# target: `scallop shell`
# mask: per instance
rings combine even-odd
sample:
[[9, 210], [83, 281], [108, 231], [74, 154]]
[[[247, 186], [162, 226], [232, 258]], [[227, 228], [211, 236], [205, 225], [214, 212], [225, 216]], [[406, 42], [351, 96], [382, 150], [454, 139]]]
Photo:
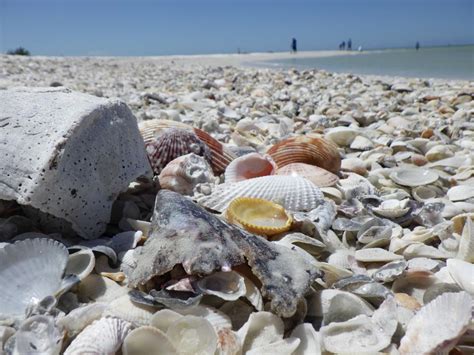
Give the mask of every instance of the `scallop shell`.
[[434, 170], [430, 170], [421, 168], [399, 168], [391, 173], [390, 174], [390, 178], [396, 183], [404, 186], [413, 187], [430, 184], [438, 180], [439, 176]]
[[288, 138], [272, 146], [267, 152], [274, 160], [279, 168], [292, 163], [305, 163], [318, 166], [335, 174], [339, 172], [341, 165], [341, 159], [336, 146], [332, 143], [322, 138], [311, 136], [298, 136], [296, 137]]
[[113, 354], [119, 350], [124, 340], [131, 328], [131, 324], [123, 320], [115, 318], [102, 318], [88, 326], [77, 336], [69, 346], [64, 353], [66, 355], [91, 353], [98, 354]]
[[165, 333], [158, 329], [151, 326], [143, 326], [133, 330], [125, 337], [122, 348], [123, 355], [166, 355], [179, 354], [178, 352]]
[[257, 198], [239, 197], [231, 202], [226, 211], [226, 217], [230, 222], [241, 226], [252, 233], [256, 234], [269, 236], [284, 232], [290, 229], [292, 222], [292, 217], [286, 212], [282, 206], [267, 200]]
[[299, 176], [307, 179], [312, 182], [319, 187], [329, 187], [335, 185], [339, 179], [338, 176], [324, 169], [317, 166], [312, 165], [303, 163], [292, 163], [279, 168], [276, 172], [277, 175], [282, 175]]
[[244, 278], [236, 272], [231, 271], [229, 272], [217, 272], [203, 278], [197, 282], [197, 287], [202, 293], [216, 296], [227, 301], [234, 301], [246, 294], [246, 288]]
[[258, 177], [272, 175], [275, 173], [276, 165], [272, 158], [267, 155], [264, 156], [258, 153], [249, 153], [234, 160], [228, 165], [225, 171], [225, 182], [238, 182], [240, 181]]
[[195, 186], [200, 183], [212, 183], [216, 180], [211, 168], [205, 159], [202, 157], [193, 153], [191, 153], [179, 157], [169, 162], [159, 175], [159, 181], [162, 188], [168, 189], [184, 195], [192, 195]]
[[55, 321], [53, 317], [44, 315], [36, 315], [24, 320], [15, 335], [15, 347], [14, 354], [41, 354], [56, 355], [60, 353], [63, 338], [63, 334], [55, 325]]
[[110, 302], [108, 309], [104, 312], [104, 316], [109, 316], [116, 317], [131, 323], [134, 327], [140, 326], [149, 325], [153, 314], [156, 312], [156, 308], [140, 304], [133, 303], [130, 299], [129, 295], [125, 295]]
[[60, 289], [63, 275], [67, 264], [69, 255], [65, 246], [51, 239], [39, 238], [35, 239], [29, 239], [10, 244], [0, 249], [0, 300], [0, 314], [5, 315], [22, 316], [29, 305], [40, 302], [44, 298], [55, 294]]
[[145, 145], [149, 160], [155, 174], [160, 174], [164, 167], [173, 160], [179, 157], [190, 153], [194, 153], [203, 157], [210, 162], [211, 156], [210, 151], [206, 144], [199, 139], [196, 134], [187, 130], [175, 128], [169, 128], [160, 132], [156, 138]]
[[198, 138], [208, 146], [211, 152], [211, 166], [216, 174], [220, 174], [225, 171], [226, 168], [229, 163], [236, 158], [235, 154], [226, 149], [221, 143], [204, 131], [179, 122], [166, 120], [153, 119], [145, 121], [139, 123], [139, 129], [146, 144], [152, 140], [161, 131], [168, 128], [180, 128], [195, 133]]
[[79, 280], [83, 280], [93, 271], [95, 264], [95, 257], [93, 251], [90, 249], [83, 249], [70, 255], [69, 256], [68, 262], [66, 267], [65, 274], [72, 274], [78, 276]]
[[286, 209], [292, 211], [309, 211], [316, 208], [323, 199], [323, 195], [319, 189], [309, 181], [301, 177], [283, 176], [274, 175], [256, 178], [235, 183], [224, 184], [218, 185], [214, 191], [208, 196], [202, 196], [197, 199], [198, 203], [208, 208], [221, 212], [223, 212], [235, 198], [242, 197], [253, 197], [260, 198], [280, 204]]
[[399, 349], [401, 354], [414, 354], [444, 352], [448, 352], [455, 344], [458, 338], [463, 334], [470, 324], [472, 313], [472, 301], [470, 295], [464, 292], [457, 293], [444, 293], [423, 307], [411, 320], [408, 325], [405, 336], [401, 340]]

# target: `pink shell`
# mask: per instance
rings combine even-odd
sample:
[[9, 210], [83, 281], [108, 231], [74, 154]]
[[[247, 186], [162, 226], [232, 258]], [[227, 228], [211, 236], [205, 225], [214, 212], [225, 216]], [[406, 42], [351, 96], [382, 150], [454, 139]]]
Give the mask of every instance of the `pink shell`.
[[236, 182], [253, 178], [275, 174], [276, 165], [271, 157], [269, 155], [264, 156], [258, 153], [249, 153], [234, 160], [228, 165], [225, 171], [225, 182]]
[[203, 156], [206, 160], [211, 161], [211, 154], [209, 149], [206, 144], [201, 141], [194, 133], [187, 130], [176, 128], [168, 128], [160, 132], [155, 138], [145, 143], [146, 150], [154, 173], [158, 175], [167, 164], [178, 157], [191, 153]]
[[305, 178], [313, 182], [316, 186], [321, 187], [333, 186], [339, 179], [336, 175], [324, 169], [317, 166], [312, 165], [303, 163], [292, 163], [277, 169], [276, 175], [283, 175], [300, 176]]

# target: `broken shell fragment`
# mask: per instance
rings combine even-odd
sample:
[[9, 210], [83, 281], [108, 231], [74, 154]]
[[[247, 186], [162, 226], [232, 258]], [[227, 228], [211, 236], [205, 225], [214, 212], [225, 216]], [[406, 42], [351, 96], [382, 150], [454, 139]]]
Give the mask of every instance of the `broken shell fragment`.
[[290, 229], [292, 222], [292, 218], [285, 210], [282, 206], [267, 200], [256, 198], [241, 197], [232, 201], [226, 211], [226, 217], [230, 222], [241, 226], [250, 232], [256, 234], [270, 236], [287, 231]]

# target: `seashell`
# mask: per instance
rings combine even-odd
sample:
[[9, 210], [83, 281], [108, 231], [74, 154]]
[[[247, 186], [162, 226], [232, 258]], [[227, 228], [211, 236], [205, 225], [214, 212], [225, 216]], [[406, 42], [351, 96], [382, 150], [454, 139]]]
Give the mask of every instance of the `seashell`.
[[390, 252], [384, 249], [378, 248], [368, 248], [355, 251], [355, 260], [363, 262], [388, 262], [396, 260], [403, 259], [403, 256]]
[[358, 130], [348, 127], [335, 127], [328, 130], [325, 135], [325, 138], [341, 147], [345, 147], [349, 146], [360, 133]]
[[64, 353], [66, 355], [91, 353], [98, 354], [113, 354], [119, 350], [125, 338], [131, 329], [131, 324], [123, 320], [115, 318], [102, 318], [88, 326], [74, 339]]
[[278, 240], [272, 240], [279, 244], [286, 246], [291, 249], [295, 245], [299, 247], [307, 252], [312, 255], [317, 256], [321, 254], [326, 247], [326, 245], [314, 238], [309, 237], [302, 233], [292, 233], [286, 235]]
[[250, 232], [256, 234], [270, 236], [290, 230], [293, 221], [291, 216], [287, 213], [283, 207], [273, 202], [258, 198], [240, 197], [232, 201], [226, 211], [226, 217], [230, 222], [241, 226]]
[[401, 201], [393, 199], [388, 200], [384, 200], [378, 207], [371, 208], [378, 215], [392, 219], [404, 216], [410, 209], [409, 202], [409, 200], [407, 199]]
[[447, 197], [452, 201], [462, 201], [474, 198], [474, 186], [470, 185], [458, 185], [460, 186], [455, 186], [450, 188], [447, 192]]
[[404, 260], [397, 260], [386, 264], [377, 270], [372, 274], [372, 278], [376, 281], [383, 282], [389, 282], [394, 281], [397, 277], [401, 276], [407, 267], [407, 262]]
[[122, 347], [122, 351], [124, 355], [166, 355], [179, 354], [178, 352], [165, 333], [158, 329], [151, 326], [142, 326], [131, 331], [125, 338]]
[[55, 355], [60, 353], [63, 339], [63, 335], [59, 329], [55, 325], [54, 317], [43, 315], [35, 315], [23, 321], [15, 335], [15, 345], [14, 354], [39, 354], [37, 353]]
[[95, 274], [91, 274], [79, 283], [77, 293], [79, 300], [86, 303], [93, 301], [98, 302], [110, 302], [118, 298], [127, 294], [128, 289], [119, 285], [115, 282], [108, 278]]
[[396, 183], [404, 186], [413, 187], [430, 184], [438, 180], [439, 175], [435, 171], [422, 168], [399, 168], [390, 173], [390, 178]]
[[175, 311], [168, 309], [162, 309], [157, 311], [157, 312], [153, 314], [150, 320], [150, 325], [160, 330], [165, 333], [166, 333], [170, 325], [182, 317], [182, 314], [179, 313]]
[[392, 285], [392, 291], [395, 293], [405, 293], [410, 296], [414, 297], [418, 302], [422, 303], [423, 295], [427, 289], [439, 280], [430, 272], [422, 271], [410, 271], [412, 272], [407, 272], [403, 275], [395, 280]]
[[366, 151], [374, 148], [374, 146], [373, 142], [369, 139], [363, 136], [357, 135], [350, 144], [350, 148], [354, 150]]
[[448, 146], [442, 145], [436, 145], [429, 149], [425, 154], [426, 159], [430, 162], [436, 161], [447, 158], [452, 157], [454, 154]]
[[403, 251], [403, 256], [407, 259], [418, 257], [425, 257], [433, 259], [446, 259], [449, 255], [435, 247], [423, 244], [424, 243], [414, 242], [407, 246]]
[[315, 330], [311, 323], [305, 323], [297, 326], [292, 332], [290, 336], [296, 338], [300, 340], [298, 347], [292, 353], [292, 355], [321, 355], [321, 343], [319, 335]]
[[197, 282], [197, 287], [202, 293], [216, 296], [227, 301], [234, 301], [246, 294], [246, 290], [244, 278], [236, 272], [231, 271], [229, 272], [217, 272], [203, 278]]
[[448, 352], [456, 343], [457, 339], [463, 334], [470, 324], [472, 301], [470, 295], [464, 292], [457, 293], [445, 293], [435, 299], [421, 309], [411, 320], [408, 325], [405, 336], [401, 340], [399, 349], [401, 354], [426, 353]]
[[237, 336], [232, 330], [227, 328], [217, 330], [218, 341], [217, 348], [217, 354], [222, 355], [236, 355], [241, 353], [241, 348], [240, 341]]
[[379, 325], [374, 324], [368, 316], [364, 315], [360, 315], [345, 322], [334, 322], [326, 326], [321, 327], [320, 332], [324, 348], [330, 352], [337, 353], [346, 352], [348, 348], [355, 353], [377, 352], [385, 348], [390, 344], [391, 336], [387, 335]]
[[450, 275], [454, 280], [461, 288], [469, 293], [469, 294], [474, 295], [474, 281], [473, 277], [474, 273], [474, 266], [472, 263], [461, 260], [455, 259], [447, 259], [447, 269]]
[[280, 355], [293, 354], [293, 353], [299, 345], [300, 341], [298, 338], [286, 338], [275, 342], [261, 347], [253, 348], [244, 354], [251, 355], [271, 354]]
[[225, 171], [225, 182], [237, 182], [258, 177], [272, 175], [275, 173], [276, 165], [272, 158], [267, 155], [264, 156], [258, 153], [249, 153], [233, 160], [227, 167]]
[[458, 252], [456, 258], [472, 263], [474, 263], [474, 228], [472, 220], [470, 218], [466, 218], [466, 220], [461, 236], [459, 244]]
[[341, 170], [344, 171], [348, 171], [362, 176], [366, 176], [368, 172], [366, 165], [366, 163], [362, 160], [358, 158], [354, 157], [348, 157], [350, 158], [346, 158], [341, 161]]
[[423, 155], [419, 154], [412, 154], [411, 157], [411, 161], [414, 165], [419, 166], [423, 166], [427, 164], [428, 162], [428, 160]]
[[249, 317], [255, 310], [252, 306], [242, 300], [236, 300], [238, 301], [226, 302], [218, 309], [227, 315], [231, 319], [232, 325], [232, 329], [236, 330], [241, 328], [247, 321]]
[[224, 184], [218, 185], [211, 195], [197, 198], [197, 202], [203, 206], [221, 212], [223, 212], [235, 198], [242, 197], [256, 197], [271, 201], [280, 204], [286, 209], [292, 211], [309, 211], [316, 208], [323, 199], [323, 195], [319, 189], [309, 181], [301, 177], [283, 176], [274, 175], [256, 178], [235, 183]]
[[224, 313], [214, 308], [209, 306], [199, 305], [179, 310], [180, 316], [189, 315], [200, 317], [207, 320], [215, 328], [216, 332], [222, 329], [231, 329], [232, 327], [231, 321], [229, 317]]
[[216, 351], [218, 338], [214, 329], [208, 321], [199, 317], [188, 315], [180, 318], [169, 326], [166, 334], [177, 350], [179, 348], [179, 354], [188, 355], [198, 354], [201, 355], [212, 354]]
[[[373, 307], [367, 302], [355, 295], [348, 292], [340, 291], [338, 293], [334, 294], [328, 299], [329, 305], [326, 309], [323, 305], [323, 324], [327, 325], [333, 322], [344, 322], [362, 314], [369, 315], [373, 315]], [[327, 297], [323, 290], [321, 298]]]
[[463, 290], [456, 284], [446, 283], [436, 283], [428, 288], [423, 295], [423, 302], [425, 305], [427, 304], [442, 294], [450, 292], [459, 292]]
[[453, 231], [458, 234], [461, 235], [467, 219], [470, 218], [472, 222], [473, 220], [474, 222], [474, 213], [461, 213], [463, 214], [459, 214], [451, 219]]
[[408, 266], [408, 270], [425, 271], [430, 271], [434, 272], [440, 269], [444, 264], [444, 262], [438, 260], [434, 260], [429, 258], [421, 257], [416, 257], [418, 258], [413, 258], [409, 260], [408, 260], [407, 264]]
[[153, 307], [141, 304], [137, 304], [132, 302], [129, 295], [125, 295], [116, 299], [109, 303], [108, 309], [104, 312], [104, 316], [110, 316], [114, 317], [119, 318], [130, 323], [135, 327], [149, 325], [153, 314], [157, 309]]
[[79, 334], [83, 329], [94, 321], [99, 320], [102, 316], [107, 307], [107, 303], [91, 303], [84, 306], [77, 308], [73, 310], [65, 316], [57, 320], [57, 325], [61, 327], [65, 330], [68, 337], [72, 338]]
[[159, 175], [159, 181], [162, 188], [168, 189], [184, 195], [192, 195], [195, 186], [200, 183], [212, 183], [216, 181], [210, 166], [204, 158], [193, 153], [191, 153], [179, 157], [169, 162]]
[[282, 320], [275, 315], [269, 312], [257, 312], [251, 314], [246, 323], [238, 330], [237, 334], [241, 341], [242, 347], [242, 353], [274, 343], [283, 339], [284, 331], [284, 326]]
[[60, 290], [63, 276], [68, 260], [68, 252], [65, 246], [51, 239], [38, 238], [20, 241], [8, 245], [0, 249], [0, 288], [3, 290], [0, 293], [0, 314], [7, 316], [23, 316], [27, 307], [38, 303], [46, 297], [54, 295]]
[[173, 160], [181, 156], [192, 153], [202, 156], [207, 160], [210, 161], [211, 155], [209, 148], [192, 132], [186, 130], [174, 128], [170, 128], [162, 131], [156, 138], [145, 145], [148, 156], [153, 170], [156, 175], [160, 174], [164, 167]]
[[329, 187], [335, 185], [339, 179], [338, 176], [324, 169], [317, 166], [303, 163], [292, 163], [277, 169], [276, 174], [278, 175], [282, 175], [299, 176], [307, 179], [319, 187]]
[[204, 131], [179, 122], [173, 121], [153, 119], [154, 120], [150, 120], [139, 122], [139, 129], [146, 144], [153, 140], [156, 135], [166, 128], [177, 128], [186, 130], [192, 132], [203, 142], [207, 145], [211, 153], [211, 165], [213, 170], [216, 174], [220, 174], [224, 172], [227, 166], [237, 156], [227, 149], [218, 141]]
[[317, 166], [336, 174], [339, 172], [341, 164], [341, 159], [336, 146], [332, 143], [322, 138], [311, 136], [298, 136], [296, 137], [288, 138], [272, 146], [267, 152], [273, 159], [279, 168], [292, 163], [304, 163]]
[[69, 256], [68, 262], [66, 267], [65, 274], [70, 274], [78, 276], [79, 280], [83, 280], [93, 271], [95, 264], [95, 258], [94, 254], [91, 249], [83, 249], [79, 251], [70, 255]]
[[[138, 231], [142, 232], [143, 236], [143, 237], [147, 238], [148, 237], [151, 223], [147, 221], [138, 220], [127, 218], [126, 219], [126, 223], [132, 228], [137, 231]], [[120, 224], [119, 227], [121, 227]]]
[[428, 201], [429, 200], [437, 197], [438, 195], [437, 190], [431, 186], [417, 186], [412, 189], [412, 195], [414, 199], [420, 202]]

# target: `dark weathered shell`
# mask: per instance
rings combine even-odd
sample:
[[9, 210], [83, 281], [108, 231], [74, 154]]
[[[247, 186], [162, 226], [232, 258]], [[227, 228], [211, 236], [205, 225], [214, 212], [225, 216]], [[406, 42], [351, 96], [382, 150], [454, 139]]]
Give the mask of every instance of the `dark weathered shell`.
[[145, 143], [147, 153], [153, 170], [155, 174], [159, 174], [166, 165], [174, 159], [187, 154], [192, 153], [203, 157], [210, 162], [211, 160], [211, 153], [207, 145], [198, 138], [196, 134], [183, 129], [175, 128], [168, 128], [159, 133], [157, 137], [149, 142]]

